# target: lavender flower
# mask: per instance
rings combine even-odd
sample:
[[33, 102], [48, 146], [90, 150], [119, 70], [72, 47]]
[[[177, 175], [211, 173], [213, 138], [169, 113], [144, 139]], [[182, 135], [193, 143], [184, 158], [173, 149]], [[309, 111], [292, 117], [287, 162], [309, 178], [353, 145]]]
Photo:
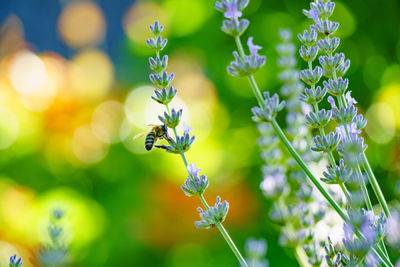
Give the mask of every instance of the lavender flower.
[[212, 207], [205, 211], [199, 207], [198, 210], [202, 219], [201, 221], [196, 221], [195, 223], [196, 227], [204, 229], [208, 229], [214, 227], [218, 224], [223, 222], [224, 221], [226, 216], [229, 209], [229, 203], [226, 201], [221, 202], [221, 199], [218, 195], [216, 205]]
[[[198, 208], [202, 221], [196, 221], [195, 225], [199, 228], [207, 229], [216, 226], [220, 231], [242, 266], [247, 266], [245, 261], [226, 231], [222, 224], [226, 217], [229, 207], [228, 201], [221, 202], [220, 197], [217, 197], [217, 203], [210, 208], [203, 195], [210, 182], [205, 175], [199, 175], [200, 169], [197, 168], [195, 162], [189, 165], [185, 154], [191, 147], [195, 139], [195, 136], [191, 136], [189, 132], [193, 131], [187, 124], [183, 122], [183, 134], [179, 136], [176, 128], [180, 124], [182, 115], [182, 109], [170, 111], [169, 104], [178, 92], [171, 84], [174, 78], [174, 73], [168, 74], [166, 70], [168, 62], [168, 58], [165, 54], [161, 59], [160, 53], [165, 47], [167, 40], [158, 35], [162, 32], [163, 27], [156, 22], [150, 28], [156, 38], [151, 38], [146, 41], [147, 45], [156, 52], [156, 58], [149, 58], [150, 68], [153, 72], [149, 77], [154, 86], [156, 87], [155, 94], [152, 98], [156, 102], [165, 106], [166, 110], [159, 118], [165, 128], [173, 129], [174, 137], [166, 136], [165, 138], [168, 144], [154, 145], [154, 147], [162, 149], [170, 153], [174, 153], [180, 155], [188, 173], [187, 179], [181, 188], [187, 196], [198, 196], [204, 205], [205, 210]], [[225, 22], [223, 27], [232, 33], [236, 34], [244, 24], [239, 22], [238, 19], [242, 14], [239, 9], [244, 8], [248, 3], [244, 0], [240, 0], [230, 1], [224, 0], [216, 3], [216, 6], [226, 17], [231, 19], [230, 24]], [[259, 61], [260, 56], [251, 54], [246, 62], [244, 68], [248, 69], [254, 67], [254, 61]], [[258, 49], [253, 44], [252, 49]], [[244, 67], [240, 64], [239, 68]]]
[[348, 105], [353, 105], [358, 103], [355, 99], [351, 97], [351, 91], [349, 91], [346, 93], [346, 97], [345, 95]]
[[309, 32], [306, 30], [305, 29], [303, 35], [299, 34], [298, 33], [298, 38], [305, 46], [309, 48], [310, 47], [314, 46], [316, 43], [317, 38], [317, 34], [315, 30], [314, 29], [310, 29], [310, 32]]
[[253, 238], [249, 238], [246, 242], [245, 246], [246, 256], [247, 254], [246, 260], [247, 262], [249, 267], [268, 267], [269, 265], [269, 261], [264, 258], [266, 254], [267, 248], [267, 244], [265, 240], [264, 239], [260, 239], [258, 240]]
[[14, 255], [10, 257], [9, 262], [9, 267], [19, 267], [23, 265], [22, 259], [20, 256], [18, 259], [16, 258], [17, 256], [15, 253]]
[[208, 186], [209, 182], [206, 176], [204, 175], [198, 176], [198, 172], [201, 170], [196, 167], [195, 163], [194, 163], [187, 165], [188, 176], [187, 180], [185, 182], [185, 186], [181, 186], [182, 190], [184, 191], [187, 196], [196, 196], [194, 195], [201, 196], [204, 192], [205, 190]]
[[253, 56], [258, 54], [258, 50], [262, 49], [262, 47], [257, 45], [254, 45], [253, 42], [254, 37], [253, 39], [253, 37], [249, 37], [247, 43], [247, 44], [249, 48], [250, 54], [253, 55]]
[[50, 239], [50, 243], [44, 245], [44, 249], [39, 252], [39, 259], [42, 265], [47, 266], [65, 266], [69, 261], [68, 253], [69, 249], [69, 245], [64, 242], [66, 233], [65, 233], [63, 225], [63, 220], [65, 213], [63, 210], [57, 208], [52, 211], [50, 218], [50, 222], [48, 228], [48, 235]]
[[194, 130], [188, 125], [184, 122], [183, 123], [183, 130], [184, 134], [190, 134], [188, 133]]
[[319, 21], [319, 14], [317, 10], [312, 8], [312, 9], [309, 10], [311, 11], [303, 10], [304, 15], [305, 15], [309, 18], [313, 20], [316, 24], [319, 23], [320, 19]]
[[214, 6], [216, 10], [220, 11], [220, 12], [224, 13], [226, 12], [228, 7], [232, 2], [236, 4], [236, 8], [241, 11], [245, 8], [246, 8], [249, 2], [249, 0], [223, 0], [221, 1], [216, 1]]
[[240, 57], [236, 50], [233, 54], [235, 59], [236, 60], [231, 62], [227, 69], [228, 73], [234, 76], [247, 76], [254, 73], [266, 63], [266, 57], [258, 55], [258, 50], [263, 47], [253, 44], [253, 37], [249, 37], [247, 44], [249, 48], [250, 54], [249, 56], [243, 55], [243, 57]]
[[252, 117], [255, 122], [269, 122], [273, 120], [276, 117], [277, 113], [283, 109], [286, 103], [285, 101], [279, 101], [279, 98], [277, 94], [275, 94], [271, 97], [269, 96], [269, 92], [265, 92], [264, 94], [265, 100], [264, 104], [264, 108], [257, 107], [253, 107], [252, 110], [254, 116]]
[[346, 131], [344, 127], [346, 127], [343, 125], [339, 125], [339, 126], [335, 128], [336, 132], [336, 133], [340, 134], [343, 142], [347, 137], [346, 138], [347, 133], [350, 134], [351, 137], [354, 137], [360, 134], [361, 132], [361, 131], [357, 129], [357, 127], [356, 123], [353, 122], [349, 124], [346, 124], [347, 132]]
[[237, 20], [238, 18], [242, 16], [242, 11], [241, 13], [238, 9], [238, 6], [236, 2], [229, 2], [226, 6], [226, 10], [224, 14], [225, 17], [231, 19]]
[[389, 218], [388, 218], [386, 227], [387, 231], [386, 239], [391, 246], [396, 249], [400, 249], [400, 210], [394, 210], [391, 217]]
[[260, 185], [261, 190], [263, 191], [265, 195], [272, 198], [272, 197], [281, 195], [286, 186], [286, 176], [283, 174], [278, 170], [277, 170], [271, 175], [266, 175]]

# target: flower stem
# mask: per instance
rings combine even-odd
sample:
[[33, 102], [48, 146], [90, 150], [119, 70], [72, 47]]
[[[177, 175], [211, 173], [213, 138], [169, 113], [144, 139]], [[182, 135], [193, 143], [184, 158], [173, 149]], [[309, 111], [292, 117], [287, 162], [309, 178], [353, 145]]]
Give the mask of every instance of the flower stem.
[[[375, 195], [377, 198], [384, 212], [386, 217], [390, 217], [391, 215], [387, 203], [379, 185], [370, 165], [364, 151], [363, 150], [361, 157], [363, 168], [366, 172], [368, 176], [369, 183], [370, 183]], [[344, 107], [347, 107], [347, 103], [345, 97], [342, 95], [339, 102], [343, 102]]]
[[363, 152], [361, 156], [362, 163], [363, 167], [367, 174], [372, 188], [384, 212], [387, 218], [391, 216], [390, 211], [387, 204], [384, 196], [379, 185], [373, 172], [366, 156], [364, 152]]
[[366, 205], [367, 209], [367, 210], [372, 211], [373, 209], [373, 208], [368, 192], [365, 182], [363, 178], [363, 176], [360, 169], [359, 165], [357, 165], [356, 171], [360, 181], [362, 190]]
[[[260, 91], [253, 75], [254, 74], [251, 74], [247, 76], [252, 90], [257, 99], [258, 103], [262, 108], [264, 105], [263, 97]], [[243, 59], [245, 55], [243, 47], [241, 43], [240, 38], [239, 36], [236, 36], [235, 39], [236, 44], [238, 48], [240, 57]]]
[[[362, 174], [360, 167], [360, 164], [357, 164], [356, 169], [357, 174], [359, 178], [361, 185], [363, 196], [366, 204], [367, 210], [372, 211], [373, 211], [373, 207], [371, 202], [367, 188], [364, 180]], [[385, 244], [383, 240], [379, 240], [379, 245], [386, 257], [389, 258], [388, 255]], [[347, 106], [346, 99], [342, 96], [337, 98], [340, 106]], [[344, 122], [345, 133], [346, 131], [347, 138], [351, 138], [346, 124]]]
[[[247, 267], [247, 264], [243, 257], [239, 251], [231, 238], [226, 230], [223, 226], [222, 223], [218, 222], [216, 226], [217, 226], [220, 232], [231, 249], [235, 255], [242, 267]], [[206, 210], [210, 210], [210, 207], [202, 194], [199, 197]], [[183, 150], [181, 150], [180, 153], [182, 159], [185, 166], [185, 170], [188, 165], [188, 162], [185, 154]], [[168, 115], [171, 115], [170, 110], [168, 104], [165, 104]], [[178, 137], [177, 133], [176, 128], [173, 128], [173, 131], [176, 138]], [[192, 179], [194, 179], [193, 176]]]
[[295, 255], [298, 262], [301, 267], [309, 267], [313, 266], [308, 262], [308, 260], [307, 256], [303, 248], [299, 245], [298, 245], [295, 250]]
[[351, 199], [350, 194], [347, 189], [344, 183], [342, 182], [340, 183], [339, 184], [339, 185], [341, 188], [343, 192], [344, 193], [347, 200], [348, 205], [349, 204], [351, 203]]
[[[242, 267], [246, 267], [248, 266], [246, 262], [241, 254], [237, 248], [235, 244], [232, 240], [230, 236], [226, 230], [220, 222], [218, 222], [216, 226], [217, 226], [221, 234], [224, 238], [226, 242], [229, 246], [235, 255]], [[205, 206], [207, 210], [210, 208], [208, 204], [204, 198], [203, 195], [200, 195], [199, 197], [203, 204]]]
[[278, 137], [284, 145], [288, 151], [311, 181], [330, 204], [342, 218], [346, 221], [348, 217], [343, 211], [341, 208], [332, 197], [325, 189], [321, 184], [314, 176], [299, 155], [292, 146], [275, 119], [274, 118], [271, 122], [271, 123]]

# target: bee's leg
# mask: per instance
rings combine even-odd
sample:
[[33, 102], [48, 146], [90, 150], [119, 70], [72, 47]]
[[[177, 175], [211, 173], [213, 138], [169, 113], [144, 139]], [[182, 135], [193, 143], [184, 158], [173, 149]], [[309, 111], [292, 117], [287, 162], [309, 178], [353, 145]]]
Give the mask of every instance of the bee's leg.
[[162, 149], [168, 152], [169, 150], [168, 146], [164, 145], [154, 145], [154, 147]]
[[168, 132], [165, 132], [165, 133], [162, 138], [163, 138], [169, 142], [173, 141], [171, 140], [173, 139], [169, 136]]

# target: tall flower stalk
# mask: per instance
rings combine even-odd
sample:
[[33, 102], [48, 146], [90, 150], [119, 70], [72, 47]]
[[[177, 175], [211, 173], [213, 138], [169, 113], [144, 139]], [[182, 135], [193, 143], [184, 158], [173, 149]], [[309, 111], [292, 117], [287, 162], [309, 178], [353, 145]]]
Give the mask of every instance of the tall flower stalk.
[[[299, 262], [303, 266], [319, 266], [323, 259], [321, 251], [323, 250], [318, 241], [313, 238], [314, 230], [319, 223], [328, 224], [322, 220], [326, 211], [326, 204], [320, 200], [312, 185], [303, 181], [307, 178], [299, 167], [283, 150], [271, 124], [259, 123], [258, 126], [261, 136], [258, 142], [262, 150], [261, 155], [266, 164], [262, 168], [263, 180], [260, 186], [266, 197], [273, 202], [270, 217], [279, 227], [281, 232], [280, 245], [293, 249]], [[295, 69], [297, 61], [295, 57], [296, 49], [292, 41], [292, 34], [290, 30], [279, 30], [281, 43], [277, 45], [278, 65], [281, 70], [278, 76], [283, 85], [280, 90], [281, 94], [285, 96], [287, 101], [286, 131], [291, 138], [293, 145], [302, 156], [307, 163], [321, 159], [320, 153], [313, 153], [308, 149], [311, 142], [311, 134], [306, 124], [304, 114], [312, 108], [299, 100], [298, 95], [303, 89], [303, 85], [299, 80], [299, 71]]]
[[221, 202], [221, 198], [217, 196], [217, 201], [215, 205], [210, 207], [204, 197], [204, 192], [209, 185], [209, 181], [205, 175], [199, 175], [200, 169], [198, 169], [194, 163], [189, 164], [185, 152], [189, 150], [194, 141], [195, 137], [190, 135], [191, 128], [183, 123], [183, 133], [180, 137], [176, 128], [180, 123], [183, 109], [177, 110], [168, 108], [170, 103], [177, 93], [177, 89], [170, 85], [174, 77], [174, 73], [168, 74], [166, 70], [168, 63], [168, 55], [161, 56], [161, 52], [165, 47], [167, 43], [167, 39], [162, 39], [161, 34], [164, 28], [156, 21], [150, 26], [150, 30], [155, 36], [145, 41], [146, 43], [156, 54], [155, 58], [151, 57], [149, 59], [150, 67], [153, 73], [150, 76], [150, 80], [156, 88], [155, 93], [151, 98], [158, 103], [164, 106], [166, 111], [158, 117], [167, 129], [172, 129], [173, 133], [173, 137], [169, 136], [168, 131], [165, 132], [162, 137], [168, 142], [168, 145], [156, 145], [155, 147], [163, 149], [169, 153], [179, 154], [188, 173], [187, 179], [182, 187], [182, 189], [187, 196], [195, 196], [199, 197], [205, 209], [198, 208], [202, 220], [195, 222], [196, 227], [206, 229], [217, 227], [239, 262], [243, 266], [247, 266], [246, 262], [222, 224], [226, 217], [230, 204], [226, 201]]
[[[334, 178], [336, 172], [343, 175], [344, 165], [338, 167], [332, 152], [337, 149], [345, 164], [352, 168], [362, 188], [367, 208], [372, 209], [370, 203], [359, 166], [362, 163], [367, 172], [379, 200], [387, 216], [390, 214], [383, 196], [373, 176], [364, 154], [365, 146], [362, 138], [358, 136], [360, 128], [366, 125], [362, 117], [358, 115], [353, 100], [348, 93], [347, 100], [344, 94], [347, 88], [347, 84], [345, 80], [337, 78], [343, 76], [349, 67], [350, 61], [344, 59], [344, 54], [332, 55], [339, 43], [337, 38], [327, 38], [335, 32], [339, 25], [328, 20], [334, 9], [334, 2], [318, 0], [312, 2], [310, 11], [304, 11], [306, 15], [314, 20], [315, 24], [311, 26], [310, 33], [306, 32], [303, 38], [310, 48], [301, 52], [302, 56], [309, 64], [309, 68], [303, 71], [300, 76], [305, 83], [311, 86], [302, 97], [302, 101], [313, 98], [314, 113], [308, 117], [308, 122], [319, 128], [320, 136], [315, 136], [312, 150], [325, 152], [330, 163], [326, 179]], [[243, 9], [248, 5], [249, 0], [222, 0], [215, 3], [215, 8], [223, 13], [226, 19], [223, 23], [222, 30], [234, 37], [239, 52], [234, 52], [234, 59], [226, 70], [233, 76], [247, 76], [251, 87], [259, 105], [252, 109], [254, 115], [253, 119], [258, 123], [268, 123], [272, 126], [276, 135], [306, 175], [330, 205], [345, 222], [346, 240], [346, 248], [350, 253], [351, 261], [346, 261], [348, 256], [343, 256], [343, 262], [362, 263], [367, 254], [360, 254], [360, 250], [372, 251], [377, 260], [381, 262], [386, 266], [393, 266], [382, 245], [377, 242], [381, 242], [383, 233], [378, 231], [384, 224], [384, 218], [377, 222], [372, 211], [362, 213], [358, 210], [349, 209], [345, 212], [332, 196], [312, 173], [302, 158], [291, 143], [276, 120], [276, 116], [285, 106], [285, 102], [280, 102], [277, 94], [270, 96], [269, 92], [262, 94], [252, 74], [265, 64], [265, 57], [258, 54], [261, 47], [253, 44], [253, 37], [248, 38], [249, 55], [245, 54], [240, 38], [249, 24], [248, 20], [241, 18]], [[320, 111], [317, 104], [323, 99], [329, 88], [329, 93], [342, 90], [336, 93], [340, 108], [333, 108], [330, 112]], [[319, 43], [318, 47], [326, 50], [328, 56], [319, 59], [323, 68], [318, 66], [313, 68], [311, 63], [317, 55], [319, 48], [313, 48], [318, 34], [326, 38]], [[326, 135], [324, 131], [325, 122], [330, 120], [331, 115], [340, 125], [336, 132], [332, 132]], [[353, 180], [353, 174], [346, 177], [339, 177], [343, 180], [338, 183], [349, 200], [352, 200], [344, 184], [344, 179]], [[315, 86], [323, 75], [330, 78], [323, 89]]]

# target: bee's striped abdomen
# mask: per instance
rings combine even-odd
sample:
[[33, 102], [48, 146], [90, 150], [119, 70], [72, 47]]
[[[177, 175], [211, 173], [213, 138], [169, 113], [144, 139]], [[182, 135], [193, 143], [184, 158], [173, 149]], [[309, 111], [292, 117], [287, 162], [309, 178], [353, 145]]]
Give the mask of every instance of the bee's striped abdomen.
[[146, 137], [145, 142], [145, 147], [147, 151], [151, 150], [154, 144], [155, 140], [155, 134], [154, 132], [150, 132]]

